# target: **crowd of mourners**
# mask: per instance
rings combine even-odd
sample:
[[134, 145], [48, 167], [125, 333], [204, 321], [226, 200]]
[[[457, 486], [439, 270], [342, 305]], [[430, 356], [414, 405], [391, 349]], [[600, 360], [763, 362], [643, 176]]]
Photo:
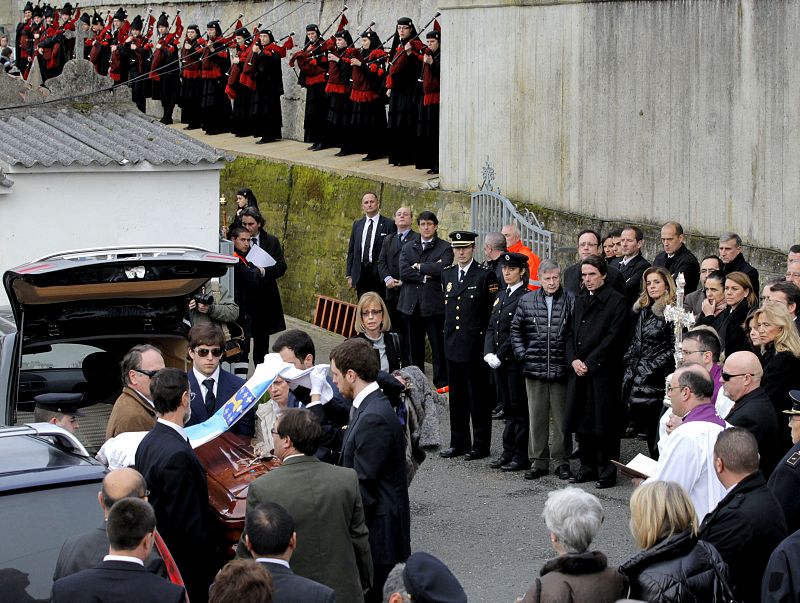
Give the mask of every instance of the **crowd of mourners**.
[[249, 29], [240, 18], [224, 30], [218, 20], [209, 21], [203, 31], [196, 23], [184, 27], [180, 14], [171, 19], [165, 11], [156, 18], [151, 12], [131, 18], [123, 7], [104, 17], [95, 10], [91, 15], [68, 2], [60, 7], [27, 3], [16, 29], [15, 47], [3, 51], [6, 72], [26, 78], [36, 64], [44, 82], [60, 74], [68, 60], [79, 57], [91, 61], [97, 73], [111, 77], [115, 86], [129, 85], [134, 103], [144, 113], [148, 97], [162, 105], [161, 123], [172, 124], [175, 105], [181, 108], [181, 120], [187, 130], [202, 129], [210, 135], [230, 132], [238, 137], [255, 137], [259, 145], [280, 140], [283, 124], [281, 105], [285, 72], [305, 90], [304, 138], [312, 151], [339, 147], [338, 156], [364, 154], [365, 162], [387, 157], [392, 165], [412, 165], [438, 174], [440, 50], [441, 32], [435, 19], [429, 32], [419, 31], [409, 17], [398, 18], [395, 33], [382, 40], [371, 24], [353, 38], [343, 10], [335, 33], [327, 37], [317, 24], [307, 24], [302, 47], [295, 48], [293, 33], [279, 38], [260, 23]]

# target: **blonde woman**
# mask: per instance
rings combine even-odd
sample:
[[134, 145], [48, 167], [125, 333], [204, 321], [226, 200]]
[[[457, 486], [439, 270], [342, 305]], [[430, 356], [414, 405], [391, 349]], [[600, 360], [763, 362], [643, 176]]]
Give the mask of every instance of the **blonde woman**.
[[369, 341], [379, 353], [381, 370], [391, 373], [409, 364], [408, 359], [404, 357], [403, 348], [400, 335], [391, 330], [391, 321], [388, 310], [382, 298], [376, 292], [366, 292], [361, 297], [357, 305], [355, 321], [355, 329], [359, 336]]
[[656, 481], [637, 487], [630, 500], [631, 517], [629, 526], [634, 540], [643, 551], [620, 566], [620, 571], [630, 579], [630, 598], [655, 603], [709, 602], [722, 600], [728, 573], [727, 566], [713, 545], [697, 539], [698, 528], [695, 511], [690, 498], [681, 486], [673, 482]]
[[[769, 397], [776, 412], [779, 424], [785, 423], [785, 416], [782, 411], [791, 409], [792, 403], [789, 392], [795, 389], [800, 389], [800, 338], [792, 316], [784, 305], [776, 303], [767, 303], [764, 307], [755, 312], [754, 318], [760, 338], [763, 373], [761, 385]], [[782, 430], [782, 442], [778, 448], [788, 450], [791, 445], [787, 432]]]
[[633, 306], [633, 311], [637, 318], [630, 345], [624, 357], [623, 400], [629, 409], [634, 432], [644, 434], [651, 457], [658, 458], [657, 439], [659, 419], [662, 411], [666, 376], [675, 370], [674, 357], [674, 335], [672, 325], [664, 319], [664, 309], [674, 302], [676, 287], [671, 274], [663, 267], [650, 267], [642, 275], [642, 294]]

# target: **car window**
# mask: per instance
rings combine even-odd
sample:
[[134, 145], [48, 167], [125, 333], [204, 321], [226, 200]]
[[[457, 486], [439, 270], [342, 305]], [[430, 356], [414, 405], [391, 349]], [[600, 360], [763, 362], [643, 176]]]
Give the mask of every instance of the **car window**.
[[7, 603], [28, 602], [34, 600], [48, 601], [52, 588], [52, 580], [56, 562], [62, 545], [67, 538], [96, 528], [102, 524], [102, 512], [97, 501], [100, 482], [94, 482], [70, 486], [0, 495], [0, 542], [4, 543], [0, 549], [0, 590], [2, 600]]
[[59, 369], [80, 369], [84, 358], [94, 352], [102, 351], [101, 349], [90, 345], [71, 343], [59, 343], [44, 347], [37, 351], [35, 347], [32, 352], [24, 352], [21, 365], [22, 370]]

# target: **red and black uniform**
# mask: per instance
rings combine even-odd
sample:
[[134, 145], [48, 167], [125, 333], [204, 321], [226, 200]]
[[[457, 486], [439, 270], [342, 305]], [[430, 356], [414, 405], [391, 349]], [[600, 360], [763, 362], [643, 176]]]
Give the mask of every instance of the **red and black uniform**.
[[250, 35], [246, 27], [236, 31], [235, 36], [243, 38], [243, 42], [236, 45], [237, 61], [231, 60], [232, 64], [229, 74], [226, 89], [226, 93], [233, 102], [231, 125], [231, 133], [238, 137], [252, 136], [251, 111], [252, 98], [255, 86], [255, 82], [249, 74], [243, 77], [243, 71], [250, 60]]
[[29, 63], [29, 44], [30, 26], [32, 22], [32, 13], [34, 8], [32, 4], [29, 0], [24, 7], [24, 17], [22, 21], [18, 23], [16, 27], [15, 50], [15, 58], [17, 67], [20, 73], [26, 76]]
[[111, 37], [110, 39], [112, 21], [109, 15], [107, 24], [97, 34], [92, 42], [92, 47], [90, 51], [89, 59], [95, 67], [96, 72], [102, 75], [107, 75], [109, 67], [111, 51], [110, 49]]
[[333, 46], [331, 40], [324, 41], [318, 28], [315, 24], [311, 24], [306, 27], [306, 31], [316, 31], [317, 39], [312, 43], [307, 36], [303, 50], [296, 53], [292, 56], [289, 63], [292, 67], [296, 64], [300, 71], [299, 84], [306, 89], [306, 98], [304, 122], [304, 141], [313, 143], [310, 150], [318, 150], [324, 148], [327, 143], [327, 123], [328, 101], [325, 93], [327, 65], [327, 53]]
[[197, 34], [192, 41], [187, 37], [184, 41], [180, 51], [182, 71], [182, 76], [179, 103], [181, 107], [181, 121], [187, 125], [186, 130], [200, 129], [201, 125], [201, 102], [203, 91], [202, 68], [202, 57], [204, 45], [204, 40], [200, 35], [200, 31], [197, 25], [190, 25], [186, 31], [193, 30]]
[[45, 27], [42, 35], [39, 40], [38, 47], [40, 48], [39, 55], [41, 73], [43, 82], [60, 74], [67, 60], [65, 40], [62, 29], [54, 20], [54, 16], [51, 9], [47, 9], [51, 16], [51, 23]]
[[[122, 57], [127, 66], [128, 72], [128, 84], [131, 89], [132, 99], [142, 113], [146, 113], [146, 99], [150, 96], [151, 88], [149, 77], [145, 77], [150, 71], [150, 51], [147, 47], [147, 37], [141, 34], [132, 37], [130, 41], [125, 41], [121, 47]], [[138, 14], [131, 24], [131, 30], [143, 32], [143, 24], [141, 18]], [[151, 21], [148, 25], [151, 35], [154, 18], [150, 17]]]
[[62, 25], [63, 37], [63, 42], [65, 51], [66, 61], [76, 58], [75, 51], [76, 38], [75, 37], [76, 25], [81, 16], [81, 12], [79, 8], [74, 10], [71, 4], [67, 1], [61, 9], [61, 16], [67, 15], [71, 18]]
[[41, 8], [37, 6], [33, 10], [34, 18], [25, 26], [27, 52], [27, 56], [23, 77], [27, 79], [34, 60], [38, 60], [40, 56], [39, 50], [39, 43], [44, 37], [46, 28]]
[[342, 150], [336, 154], [342, 156], [355, 152], [349, 136], [352, 116], [352, 103], [350, 99], [351, 89], [351, 65], [343, 59], [348, 49], [353, 43], [350, 34], [346, 30], [335, 33], [335, 38], [342, 39], [348, 43], [344, 49], [333, 48], [330, 52], [336, 59], [328, 61], [328, 81], [326, 87], [326, 92], [328, 99], [328, 128], [330, 133], [332, 146], [339, 146]]
[[[351, 124], [353, 138], [363, 145], [358, 152], [367, 152], [366, 160], [373, 160], [385, 156], [386, 114], [385, 110], [383, 81], [384, 81], [386, 53], [380, 48], [380, 41], [376, 33], [371, 31], [362, 34], [362, 38], [369, 37], [371, 41], [370, 49], [349, 49], [344, 58], [351, 63], [352, 84], [350, 98], [353, 103], [353, 110]], [[352, 64], [353, 59], [360, 61], [361, 65]]]
[[218, 21], [212, 21], [206, 27], [216, 29], [215, 37], [207, 42], [203, 50], [202, 65], [203, 94], [201, 100], [202, 127], [207, 134], [215, 134], [224, 133], [230, 131], [231, 111], [230, 101], [225, 91], [227, 84], [227, 75], [231, 66], [226, 40], [222, 39], [222, 32]]
[[[276, 44], [271, 32], [266, 30], [270, 43], [263, 47], [258, 42], [259, 52], [252, 55], [252, 67], [256, 86], [253, 98], [252, 110], [253, 134], [261, 137], [257, 144], [271, 142], [281, 138], [282, 118], [280, 99], [284, 92], [281, 64], [282, 59], [286, 56], [286, 48]], [[291, 47], [291, 37], [286, 42], [286, 47]]]
[[[110, 52], [109, 69], [108, 74], [116, 84], [127, 82], [129, 75], [129, 62], [125, 55], [125, 51], [123, 47], [126, 43], [130, 26], [127, 20], [123, 20], [121, 27], [111, 31], [109, 48]], [[122, 12], [122, 15], [115, 15], [115, 19], [126, 16]]]
[[[386, 87], [390, 89], [388, 119], [388, 141], [389, 162], [395, 165], [409, 165], [415, 163], [415, 147], [418, 115], [419, 111], [419, 81], [422, 65], [418, 59], [426, 47], [417, 37], [417, 33], [410, 19], [403, 18], [398, 20], [398, 25], [411, 25], [411, 33], [407, 40], [400, 39], [395, 33], [392, 48], [392, 56], [389, 66]], [[404, 48], [408, 42], [411, 46], [410, 51]]]
[[[159, 100], [162, 106], [163, 114], [160, 122], [164, 124], [169, 125], [173, 123], [172, 114], [178, 97], [179, 87], [179, 72], [177, 44], [182, 32], [182, 25], [178, 14], [175, 20], [175, 32], [171, 33], [159, 31], [157, 40], [153, 48], [153, 53], [149, 78], [152, 84], [152, 100]], [[169, 22], [166, 14], [162, 13], [157, 22], [157, 27], [169, 27]]]
[[[432, 53], [430, 49], [426, 49], [425, 54], [420, 56], [420, 61], [425, 56], [429, 56], [433, 59], [431, 64], [423, 62], [422, 79], [423, 96], [419, 105], [419, 116], [417, 130], [417, 136], [420, 144], [417, 154], [416, 168], [421, 169], [429, 168], [430, 173], [439, 173], [439, 130], [440, 108], [440, 80], [441, 50]], [[428, 33], [428, 38], [440, 39], [439, 31]]]

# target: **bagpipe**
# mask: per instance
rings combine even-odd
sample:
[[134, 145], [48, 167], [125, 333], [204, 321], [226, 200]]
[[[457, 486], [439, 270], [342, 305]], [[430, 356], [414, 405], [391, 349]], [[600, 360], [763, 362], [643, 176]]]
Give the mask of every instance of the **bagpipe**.
[[116, 34], [116, 40], [113, 41], [109, 65], [109, 70], [108, 74], [116, 84], [121, 79], [122, 73], [122, 48], [127, 38], [130, 31], [130, 24], [127, 19], [122, 24]]
[[99, 63], [103, 46], [108, 46], [108, 38], [112, 24], [112, 16], [111, 11], [108, 11], [107, 16], [107, 22], [103, 29], [98, 33], [92, 41], [92, 47], [89, 56], [89, 61], [95, 65], [96, 69], [99, 68]]
[[177, 46], [174, 39], [179, 38], [183, 32], [183, 26], [180, 14], [181, 10], [177, 10], [174, 18], [167, 33], [156, 42], [151, 65], [151, 69], [148, 75], [149, 79], [156, 81], [160, 81], [162, 73], [160, 72], [160, 68], [169, 57], [170, 52], [177, 52]]

